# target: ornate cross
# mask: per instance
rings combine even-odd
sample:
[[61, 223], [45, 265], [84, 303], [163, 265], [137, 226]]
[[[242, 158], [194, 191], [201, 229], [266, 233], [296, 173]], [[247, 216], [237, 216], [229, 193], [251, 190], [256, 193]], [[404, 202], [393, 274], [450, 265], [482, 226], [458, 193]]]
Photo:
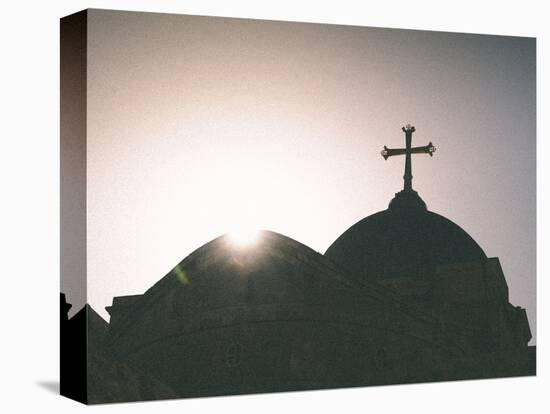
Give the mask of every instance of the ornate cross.
[[385, 146], [381, 153], [381, 154], [385, 160], [392, 156], [405, 154], [406, 157], [405, 162], [404, 185], [404, 190], [412, 191], [412, 177], [411, 154], [424, 153], [429, 154], [431, 157], [436, 150], [431, 141], [428, 145], [420, 147], [411, 147], [412, 139], [412, 135], [415, 131], [415, 127], [408, 124], [402, 129], [405, 134], [406, 142], [406, 148], [388, 148]]

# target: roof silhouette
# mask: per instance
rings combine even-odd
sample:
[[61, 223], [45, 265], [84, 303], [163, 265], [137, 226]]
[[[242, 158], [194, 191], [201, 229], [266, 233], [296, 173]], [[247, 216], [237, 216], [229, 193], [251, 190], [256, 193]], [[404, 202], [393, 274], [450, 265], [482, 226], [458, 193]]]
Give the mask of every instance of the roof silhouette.
[[424, 203], [416, 192], [404, 190], [396, 195], [388, 209], [368, 216], [350, 227], [327, 249], [325, 256], [340, 264], [352, 274], [363, 278], [379, 281], [389, 277], [393, 277], [398, 273], [403, 273], [413, 277], [429, 278], [437, 266], [441, 265], [477, 261], [487, 259], [486, 255], [474, 239], [459, 226], [447, 218], [427, 210]]

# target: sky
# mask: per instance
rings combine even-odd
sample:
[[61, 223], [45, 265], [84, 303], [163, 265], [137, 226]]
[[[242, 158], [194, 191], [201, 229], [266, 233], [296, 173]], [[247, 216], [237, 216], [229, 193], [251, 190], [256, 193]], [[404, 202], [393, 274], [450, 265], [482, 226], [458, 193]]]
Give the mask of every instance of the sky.
[[[192, 251], [221, 234], [243, 228], [262, 228], [282, 233], [323, 253], [340, 234], [363, 217], [384, 209], [403, 185], [403, 156], [383, 160], [381, 148], [404, 146], [403, 124], [412, 123], [416, 128], [412, 145], [425, 145], [431, 140], [438, 149], [433, 157], [413, 155], [413, 185], [431, 210], [457, 223], [479, 243], [489, 257], [499, 257], [510, 289], [510, 302], [525, 308], [535, 337], [536, 180], [536, 78], [535, 39], [527, 38], [236, 19], [91, 10], [88, 23], [87, 172], [87, 248], [88, 302], [105, 318], [113, 297], [143, 293]], [[75, 312], [80, 308], [75, 290], [61, 281]]]

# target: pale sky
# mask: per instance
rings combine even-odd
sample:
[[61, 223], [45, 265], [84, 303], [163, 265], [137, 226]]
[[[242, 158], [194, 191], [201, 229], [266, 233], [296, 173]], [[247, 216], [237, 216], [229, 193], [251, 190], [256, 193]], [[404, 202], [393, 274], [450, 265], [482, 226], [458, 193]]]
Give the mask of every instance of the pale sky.
[[[384, 161], [380, 154], [383, 145], [394, 147], [405, 145], [401, 127], [407, 123], [417, 126], [412, 145], [425, 145], [431, 140], [438, 149], [433, 158], [413, 155], [413, 185], [432, 211], [444, 215], [465, 229], [491, 257], [499, 257], [510, 289], [510, 303], [527, 308], [531, 329], [535, 335], [535, 170], [536, 130], [535, 39], [296, 23], [92, 10], [88, 26], [88, 301], [104, 318], [114, 296], [143, 293], [190, 253], [218, 235], [245, 226], [271, 230], [287, 235], [323, 253], [336, 238], [359, 219], [384, 209], [403, 184], [403, 156]], [[67, 285], [69, 303], [76, 296]]]

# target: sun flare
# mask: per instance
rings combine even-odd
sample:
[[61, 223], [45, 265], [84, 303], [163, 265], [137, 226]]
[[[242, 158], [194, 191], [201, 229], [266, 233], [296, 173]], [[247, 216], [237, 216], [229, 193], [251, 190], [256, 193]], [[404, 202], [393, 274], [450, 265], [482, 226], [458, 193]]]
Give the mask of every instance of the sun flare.
[[240, 228], [242, 229], [237, 229], [230, 231], [228, 235], [231, 242], [233, 244], [240, 247], [244, 247], [253, 245], [258, 242], [259, 236], [259, 232], [257, 229], [249, 228]]

